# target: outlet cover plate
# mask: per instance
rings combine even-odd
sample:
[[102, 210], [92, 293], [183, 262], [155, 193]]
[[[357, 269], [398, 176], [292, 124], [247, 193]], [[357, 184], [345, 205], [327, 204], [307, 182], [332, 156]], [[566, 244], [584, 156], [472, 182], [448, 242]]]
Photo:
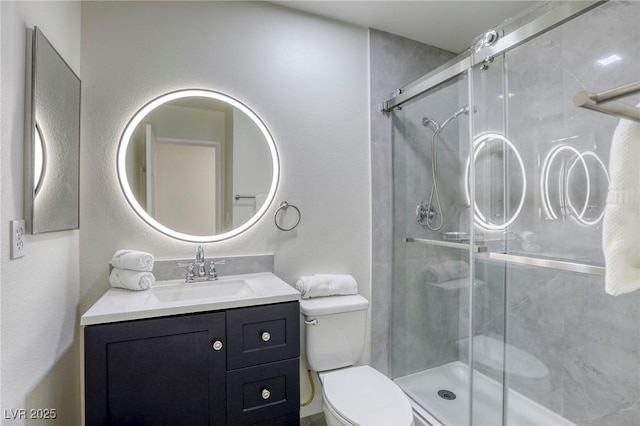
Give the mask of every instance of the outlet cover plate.
[[11, 235], [10, 259], [14, 259], [22, 257], [25, 255], [25, 220], [10, 220]]

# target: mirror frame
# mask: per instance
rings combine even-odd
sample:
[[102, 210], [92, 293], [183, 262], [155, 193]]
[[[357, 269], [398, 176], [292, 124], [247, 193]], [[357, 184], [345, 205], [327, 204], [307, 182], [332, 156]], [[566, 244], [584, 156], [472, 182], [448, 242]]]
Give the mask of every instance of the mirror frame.
[[[127, 124], [118, 144], [116, 168], [121, 189], [131, 207], [141, 219], [159, 232], [176, 239], [189, 242], [206, 243], [226, 240], [242, 233], [257, 223], [270, 207], [275, 197], [279, 182], [280, 172], [279, 156], [275, 142], [268, 129], [261, 119], [248, 107], [236, 99], [221, 93], [204, 89], [185, 89], [166, 93], [150, 101], [137, 111]], [[257, 126], [265, 138], [271, 155], [272, 165], [272, 178], [270, 188], [265, 201], [255, 214], [245, 223], [229, 231], [219, 234], [203, 236], [186, 234], [174, 230], [160, 223], [147, 213], [137, 200], [130, 187], [126, 173], [126, 159], [127, 149], [135, 129], [146, 116], [156, 108], [168, 102], [187, 97], [203, 97], [225, 102], [245, 113]]]
[[[26, 30], [25, 107], [24, 138], [24, 177], [23, 192], [25, 223], [27, 232], [34, 234], [80, 229], [80, 124], [81, 102], [81, 80], [37, 26]], [[56, 114], [56, 108], [66, 110], [64, 105], [56, 105], [51, 113], [52, 117], [47, 121], [50, 125], [47, 129], [49, 135], [62, 133], [67, 134], [68, 139], [45, 139], [37, 119], [45, 106], [38, 104], [36, 97], [44, 85], [46, 90], [55, 92], [55, 99], [44, 102], [50, 109], [52, 103], [73, 98], [77, 103], [77, 115], [73, 117], [66, 117], [62, 114]], [[58, 79], [62, 77], [73, 86], [74, 91], [63, 92], [59, 87], [48, 87], [38, 76], [42, 66], [39, 52], [45, 52], [44, 48], [57, 58], [55, 71], [63, 71], [57, 74]], [[38, 204], [36, 197], [45, 184], [51, 194], [46, 200], [52, 201], [46, 205]], [[65, 161], [65, 166], [47, 164], [47, 159], [62, 157]], [[71, 206], [64, 218], [58, 211], [61, 205]], [[62, 185], [73, 189], [62, 197], [58, 188]], [[38, 182], [35, 177], [36, 170], [39, 166], [41, 173]], [[43, 152], [39, 164], [36, 157], [39, 150]], [[60, 155], [48, 155], [56, 152]]]

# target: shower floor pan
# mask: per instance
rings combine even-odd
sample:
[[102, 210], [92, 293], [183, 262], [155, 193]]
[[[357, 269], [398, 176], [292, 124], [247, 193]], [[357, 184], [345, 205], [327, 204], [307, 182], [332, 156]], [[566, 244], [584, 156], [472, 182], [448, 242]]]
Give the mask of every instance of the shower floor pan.
[[[461, 426], [468, 425], [468, 410], [469, 398], [468, 383], [469, 379], [468, 366], [460, 361], [451, 363], [413, 374], [395, 379], [395, 381], [412, 400], [445, 426]], [[476, 371], [474, 375], [474, 391], [473, 424], [480, 426], [491, 426], [502, 425], [502, 385], [490, 378]], [[566, 426], [576, 425], [550, 410], [514, 391], [509, 389], [508, 398], [508, 426], [538, 426], [543, 425]], [[456, 399], [451, 399], [454, 394]]]

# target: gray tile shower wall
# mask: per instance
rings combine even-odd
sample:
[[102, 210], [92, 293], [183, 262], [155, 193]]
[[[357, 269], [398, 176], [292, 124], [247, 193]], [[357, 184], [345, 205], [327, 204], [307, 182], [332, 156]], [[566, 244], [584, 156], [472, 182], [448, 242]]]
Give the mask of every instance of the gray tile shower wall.
[[[535, 254], [562, 260], [603, 264], [601, 212], [608, 184], [606, 174], [590, 172], [590, 198], [577, 185], [568, 196], [587, 203], [583, 218], [566, 204], [555, 219], [546, 211], [541, 194], [542, 164], [551, 150], [564, 144], [583, 152], [593, 152], [591, 166], [596, 165], [595, 155], [608, 166], [611, 137], [620, 119], [573, 106], [572, 97], [579, 90], [599, 92], [640, 79], [640, 1], [610, 1], [506, 53], [503, 69], [499, 58], [492, 67], [506, 73], [491, 83], [498, 91], [486, 90], [486, 103], [477, 105], [478, 131], [505, 131], [519, 149], [527, 171], [527, 195], [522, 214], [509, 230], [535, 232], [540, 247]], [[473, 336], [490, 336], [507, 342], [507, 384], [516, 391], [582, 426], [638, 424], [640, 412], [640, 291], [615, 298], [604, 293], [604, 280], [600, 277], [527, 266], [515, 266], [484, 259], [477, 262], [473, 320]], [[414, 222], [415, 205], [428, 196], [431, 182], [430, 142], [420, 118], [432, 114], [440, 121], [461, 106], [465, 91], [439, 87], [421, 104], [413, 103], [395, 112], [390, 124], [378, 111], [378, 101], [388, 98], [388, 90], [412, 80], [401, 76], [404, 69], [394, 58], [393, 48], [408, 54], [412, 47], [387, 34], [371, 31], [373, 255], [373, 284], [372, 361], [375, 367], [396, 377], [459, 359], [466, 362], [469, 327], [468, 288], [453, 289], [424, 283], [424, 265], [452, 258], [466, 259], [464, 254], [403, 243], [403, 237], [440, 238]], [[461, 165], [469, 153], [453, 143], [468, 131], [461, 125], [442, 134], [445, 141], [438, 152], [443, 165], [443, 209], [458, 213], [449, 219], [445, 227], [465, 227], [469, 215], [462, 206]], [[528, 376], [520, 369], [523, 353], [533, 356], [549, 371], [545, 378]], [[501, 382], [503, 374], [475, 362], [474, 367]], [[509, 241], [509, 252], [524, 251], [520, 241]], [[402, 347], [403, 356], [389, 358], [390, 346]], [[620, 59], [607, 66], [597, 61], [616, 54]], [[640, 103], [640, 94], [623, 100], [631, 105]], [[586, 177], [575, 170], [572, 179]], [[509, 192], [507, 200], [517, 197], [515, 192]], [[502, 92], [502, 77], [508, 92]], [[572, 158], [563, 159], [569, 168]], [[395, 266], [390, 259], [403, 261]], [[542, 7], [555, 7], [552, 1]]]
[[373, 29], [370, 29], [370, 88], [371, 110], [371, 166], [372, 204], [372, 343], [371, 363], [374, 367], [386, 374], [389, 372], [389, 362], [392, 285], [392, 189], [393, 182], [392, 169], [392, 149], [390, 139], [390, 119], [380, 111], [380, 103], [391, 96], [391, 92], [419, 78], [454, 57], [452, 53], [411, 40]]
[[[640, 416], [640, 291], [616, 297], [605, 294], [603, 277], [525, 266], [507, 266], [499, 262], [479, 261], [476, 278], [485, 282], [478, 290], [474, 307], [474, 335], [506, 336], [508, 366], [518, 362], [515, 348], [534, 356], [550, 371], [545, 381], [527, 377], [518, 371], [508, 371], [506, 377], [511, 388], [546, 406], [579, 425], [636, 425]], [[581, 90], [599, 92], [636, 81], [640, 77], [640, 3], [633, 1], [616, 1], [606, 3], [507, 53], [506, 64], [508, 88], [507, 121], [508, 135], [516, 144], [524, 159], [528, 176], [528, 194], [523, 213], [510, 229], [516, 232], [533, 231], [538, 235], [539, 255], [573, 262], [602, 264], [602, 221], [597, 219], [603, 208], [608, 182], [604, 174], [590, 171], [591, 196], [584, 216], [595, 224], [585, 224], [576, 212], [567, 207], [555, 219], [545, 212], [540, 191], [542, 179], [541, 165], [551, 149], [564, 145], [595, 155], [608, 167], [611, 139], [619, 118], [576, 107], [572, 103], [573, 94]], [[598, 61], [613, 55], [621, 58], [607, 66]], [[501, 374], [476, 365], [484, 372], [501, 381]], [[584, 194], [572, 188], [568, 196], [584, 200]], [[640, 103], [640, 96], [636, 95], [622, 100], [631, 104]], [[572, 180], [584, 176], [574, 173]]]

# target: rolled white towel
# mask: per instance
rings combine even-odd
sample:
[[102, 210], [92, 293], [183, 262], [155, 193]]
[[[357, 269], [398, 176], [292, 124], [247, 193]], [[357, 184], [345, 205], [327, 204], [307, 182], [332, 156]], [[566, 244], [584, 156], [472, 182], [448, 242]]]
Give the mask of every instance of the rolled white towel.
[[154, 256], [145, 252], [133, 250], [118, 250], [114, 255], [111, 261], [111, 265], [115, 268], [125, 269], [134, 271], [147, 272], [152, 272], [154, 264]]
[[326, 296], [339, 295], [350, 295], [357, 294], [357, 283], [354, 277], [350, 275], [317, 274], [312, 276], [303, 276], [296, 282], [296, 287], [300, 292], [303, 299]]
[[109, 277], [110, 285], [113, 287], [139, 291], [148, 289], [155, 283], [155, 276], [150, 272], [126, 270], [124, 269], [114, 268], [111, 272]]
[[425, 278], [427, 282], [435, 283], [439, 283], [456, 279], [468, 277], [469, 275], [469, 266], [466, 262], [458, 260], [450, 260], [442, 262], [428, 265], [424, 268], [425, 273]]

